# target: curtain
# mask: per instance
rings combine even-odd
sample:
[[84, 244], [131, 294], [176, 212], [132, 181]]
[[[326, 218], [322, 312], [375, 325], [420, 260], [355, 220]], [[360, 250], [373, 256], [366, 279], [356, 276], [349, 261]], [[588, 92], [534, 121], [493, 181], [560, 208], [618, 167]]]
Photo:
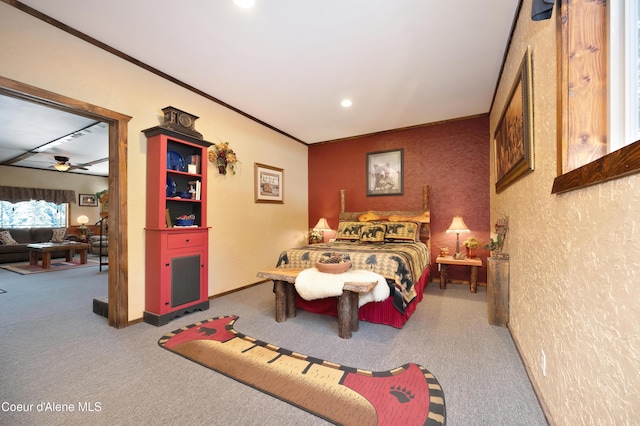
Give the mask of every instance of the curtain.
[[20, 187], [0, 186], [0, 200], [14, 203], [23, 201], [38, 200], [43, 200], [48, 202], [52, 202], [56, 204], [69, 203], [75, 203], [76, 199], [75, 190], [59, 190], [55, 189], [33, 188]]

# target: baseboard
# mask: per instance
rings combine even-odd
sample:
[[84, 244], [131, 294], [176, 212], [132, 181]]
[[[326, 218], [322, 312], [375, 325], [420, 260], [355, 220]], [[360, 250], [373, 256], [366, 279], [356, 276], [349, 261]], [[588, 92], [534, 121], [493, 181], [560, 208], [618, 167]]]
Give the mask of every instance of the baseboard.
[[261, 280], [261, 281], [244, 286], [231, 290], [225, 292], [219, 293], [215, 295], [209, 296], [208, 300], [211, 300], [231, 294], [240, 291], [256, 286], [272, 280]]
[[522, 354], [521, 348], [516, 338], [515, 338], [509, 325], [507, 322], [507, 328], [512, 339], [516, 347], [517, 352], [522, 363], [524, 367], [537, 399], [540, 405], [544, 415], [547, 422], [550, 426], [554, 426], [555, 424], [551, 419], [549, 410], [541, 393], [537, 383], [528, 364], [523, 357]]
[[[470, 282], [467, 280], [447, 280], [447, 284], [451, 284], [464, 285], [469, 286]], [[477, 286], [480, 287], [487, 287], [487, 283], [485, 282], [477, 282]], [[439, 278], [435, 280], [431, 282], [436, 282], [439, 286]]]
[[146, 311], [143, 312], [143, 318], [144, 322], [148, 323], [155, 326], [161, 326], [166, 324], [170, 321], [175, 318], [183, 315], [197, 310], [204, 311], [209, 309], [209, 300], [205, 301], [182, 309], [180, 309], [161, 315]]

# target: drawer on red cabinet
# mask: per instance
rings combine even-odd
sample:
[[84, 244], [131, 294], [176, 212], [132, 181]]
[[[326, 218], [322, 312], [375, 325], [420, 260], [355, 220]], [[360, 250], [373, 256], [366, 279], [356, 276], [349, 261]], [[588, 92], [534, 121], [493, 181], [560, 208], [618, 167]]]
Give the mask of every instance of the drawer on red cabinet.
[[167, 247], [169, 250], [174, 249], [202, 246], [206, 243], [206, 233], [186, 233], [182, 234], [168, 234]]

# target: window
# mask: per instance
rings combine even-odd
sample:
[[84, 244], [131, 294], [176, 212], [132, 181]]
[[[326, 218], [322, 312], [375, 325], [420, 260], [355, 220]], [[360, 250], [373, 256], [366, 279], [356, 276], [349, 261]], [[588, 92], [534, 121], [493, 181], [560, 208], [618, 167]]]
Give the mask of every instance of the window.
[[5, 228], [38, 227], [67, 227], [68, 222], [67, 218], [68, 204], [64, 203], [57, 205], [53, 203], [40, 200], [41, 201], [31, 201], [18, 202], [14, 204], [6, 201], [0, 201], [0, 227]]
[[640, 7], [637, 1], [624, 1], [610, 2], [608, 6], [609, 66], [610, 81], [609, 86], [609, 153], [640, 139]]
[[640, 172], [640, 92], [639, 87], [640, 60], [638, 48], [640, 13], [636, 0], [624, 0], [616, 2], [561, 2], [558, 15], [559, 41], [560, 91], [558, 111], [558, 176], [554, 181], [552, 193], [559, 193]]

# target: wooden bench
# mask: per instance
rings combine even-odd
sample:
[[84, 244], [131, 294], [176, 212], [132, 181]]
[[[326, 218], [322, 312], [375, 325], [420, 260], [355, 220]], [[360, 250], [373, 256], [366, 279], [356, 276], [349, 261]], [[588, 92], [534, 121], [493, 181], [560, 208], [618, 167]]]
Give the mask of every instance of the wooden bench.
[[[296, 292], [294, 284], [297, 276], [303, 269], [295, 268], [277, 268], [258, 272], [257, 277], [272, 280], [275, 287], [275, 318], [276, 322], [283, 322], [296, 316]], [[342, 295], [338, 297], [337, 311], [338, 311], [338, 336], [345, 339], [351, 338], [353, 331], [359, 330], [358, 305], [358, 294], [369, 292], [376, 286], [377, 282], [345, 282]]]

